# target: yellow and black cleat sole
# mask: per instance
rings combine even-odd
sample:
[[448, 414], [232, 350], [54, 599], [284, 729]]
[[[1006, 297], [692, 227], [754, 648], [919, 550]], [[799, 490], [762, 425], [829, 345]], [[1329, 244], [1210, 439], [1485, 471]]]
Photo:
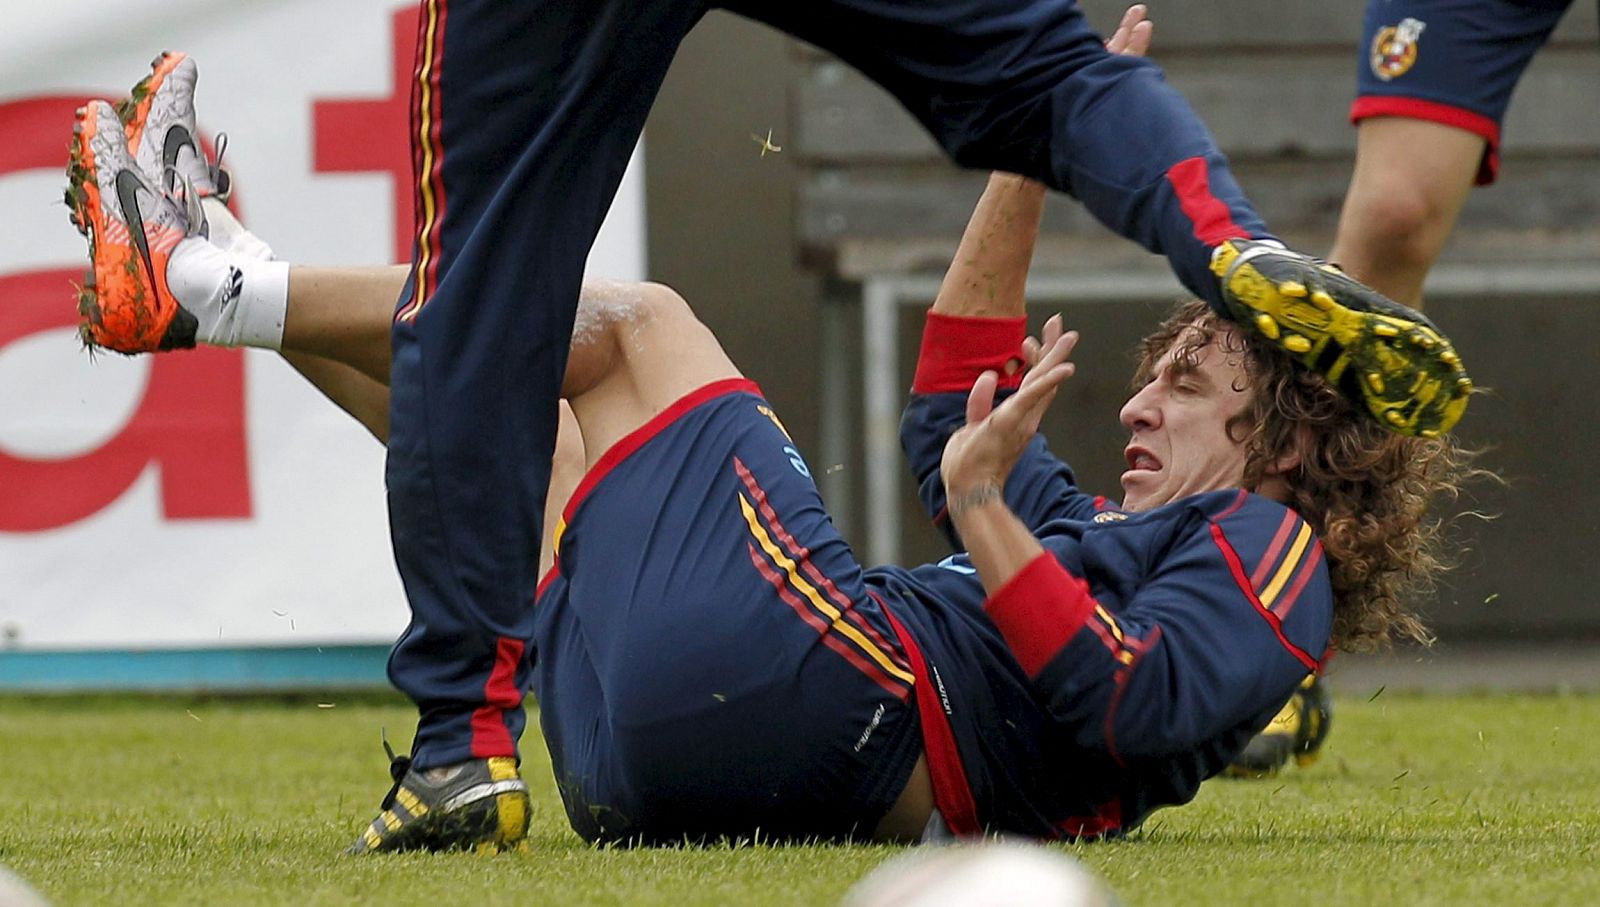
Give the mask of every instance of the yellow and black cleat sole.
[[1328, 265], [1268, 243], [1231, 240], [1219, 247], [1212, 263], [1231, 316], [1318, 373], [1390, 431], [1409, 436], [1436, 437], [1451, 429], [1464, 414], [1473, 386], [1452, 344], [1421, 314], [1389, 300]]

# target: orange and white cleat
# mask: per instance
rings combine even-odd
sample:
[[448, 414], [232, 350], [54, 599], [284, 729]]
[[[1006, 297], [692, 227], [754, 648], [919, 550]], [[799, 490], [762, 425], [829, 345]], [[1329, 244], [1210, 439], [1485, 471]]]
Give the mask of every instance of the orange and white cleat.
[[79, 312], [82, 317], [81, 334], [86, 345], [128, 354], [195, 347], [198, 322], [194, 315], [182, 307], [167, 285], [166, 269], [173, 252], [204, 218], [198, 216], [196, 195], [185, 186], [192, 211], [187, 210], [145, 178], [129, 150], [122, 121], [110, 102], [95, 100], [79, 110], [73, 130], [66, 197], [74, 225], [89, 240], [92, 278], [79, 293]]
[[115, 105], [136, 165], [148, 181], [168, 192], [176, 192], [186, 181], [200, 197], [220, 196], [225, 199], [229, 188], [227, 174], [208, 161], [201, 147], [196, 122], [194, 95], [198, 74], [195, 62], [182, 52], [164, 52], [151, 63], [152, 72], [132, 87], [130, 96]]

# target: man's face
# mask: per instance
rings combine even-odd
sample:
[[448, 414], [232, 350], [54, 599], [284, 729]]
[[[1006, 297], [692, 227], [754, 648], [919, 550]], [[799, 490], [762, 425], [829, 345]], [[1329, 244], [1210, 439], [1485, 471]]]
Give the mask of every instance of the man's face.
[[1129, 469], [1121, 476], [1124, 509], [1141, 512], [1202, 492], [1241, 486], [1247, 454], [1243, 442], [1229, 435], [1228, 422], [1246, 410], [1251, 400], [1243, 352], [1227, 352], [1239, 344], [1231, 333], [1223, 332], [1195, 352], [1192, 364], [1177, 356], [1177, 351], [1193, 334], [1182, 334], [1157, 362], [1148, 381], [1122, 408], [1119, 420], [1133, 435], [1124, 452]]

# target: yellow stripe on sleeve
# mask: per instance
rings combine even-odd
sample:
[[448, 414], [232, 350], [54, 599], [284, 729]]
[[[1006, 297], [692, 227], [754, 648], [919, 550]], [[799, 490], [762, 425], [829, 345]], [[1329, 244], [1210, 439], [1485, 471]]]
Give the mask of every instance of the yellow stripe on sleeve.
[[1284, 586], [1290, 579], [1312, 537], [1312, 531], [1309, 524], [1302, 522], [1301, 527], [1288, 553], [1284, 558], [1279, 568], [1260, 595], [1261, 604], [1269, 609], [1273, 602]]

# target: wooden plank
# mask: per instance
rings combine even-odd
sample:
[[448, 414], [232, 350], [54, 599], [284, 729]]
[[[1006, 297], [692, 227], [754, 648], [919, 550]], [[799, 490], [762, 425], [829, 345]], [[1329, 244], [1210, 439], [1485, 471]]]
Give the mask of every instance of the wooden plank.
[[[1543, 265], [1556, 270], [1571, 264], [1590, 274], [1600, 257], [1600, 227], [1555, 232], [1540, 230], [1497, 230], [1456, 232], [1438, 264], [1481, 267]], [[913, 238], [846, 238], [813, 259], [826, 262], [833, 274], [847, 280], [860, 280], [869, 276], [891, 274], [943, 274], [955, 252], [959, 235]], [[1035, 272], [1060, 274], [1121, 272], [1158, 277], [1170, 273], [1166, 260], [1106, 231], [1094, 236], [1044, 235], [1039, 240], [1034, 263]], [[1334, 240], [1331, 231], [1285, 231], [1283, 237], [1292, 247], [1314, 254], [1325, 254]]]
[[[1155, 55], [1160, 58], [1172, 53], [1190, 53], [1222, 49], [1274, 52], [1320, 48], [1354, 55], [1361, 41], [1364, 4], [1356, 0], [1229, 0], [1222, 2], [1154, 3], [1151, 15], [1156, 24]], [[1581, 46], [1592, 52], [1600, 33], [1596, 5], [1586, 0], [1576, 0], [1550, 39], [1550, 46]], [[1078, 0], [1093, 27], [1104, 35], [1113, 29], [1128, 4], [1125, 0]], [[827, 53], [803, 42], [793, 41], [794, 53], [801, 59], [815, 61], [829, 58]]]
[[[1355, 61], [1348, 52], [1319, 51], [1312, 53], [1179, 56], [1167, 61], [1168, 79], [1186, 96], [1212, 130], [1221, 148], [1231, 156], [1336, 155], [1350, 152], [1354, 138], [1345, 116], [1354, 93]], [[942, 156], [926, 133], [887, 93], [839, 62], [827, 61], [812, 67], [795, 87], [791, 103], [795, 156], [812, 163], [862, 163], [936, 160]], [[1594, 116], [1596, 86], [1600, 86], [1600, 55], [1591, 48], [1550, 49], [1538, 56], [1523, 79], [1505, 122], [1506, 150], [1543, 152], [1600, 148], [1600, 116]]]
[[[923, 168], [818, 172], [801, 184], [796, 211], [798, 240], [812, 250], [831, 247], [853, 238], [958, 237], [982, 188], [986, 176], [940, 166]], [[1588, 156], [1551, 157], [1510, 155], [1503, 163], [1501, 179], [1493, 186], [1473, 191], [1458, 225], [1461, 232], [1496, 229], [1527, 231], [1600, 227], [1600, 180], [1595, 177], [1596, 160]], [[1240, 162], [1235, 173], [1268, 223], [1280, 232], [1333, 231], [1351, 172], [1349, 160]], [[1042, 229], [1045, 234], [1092, 236], [1106, 232], [1078, 203], [1057, 194], [1047, 203]]]

